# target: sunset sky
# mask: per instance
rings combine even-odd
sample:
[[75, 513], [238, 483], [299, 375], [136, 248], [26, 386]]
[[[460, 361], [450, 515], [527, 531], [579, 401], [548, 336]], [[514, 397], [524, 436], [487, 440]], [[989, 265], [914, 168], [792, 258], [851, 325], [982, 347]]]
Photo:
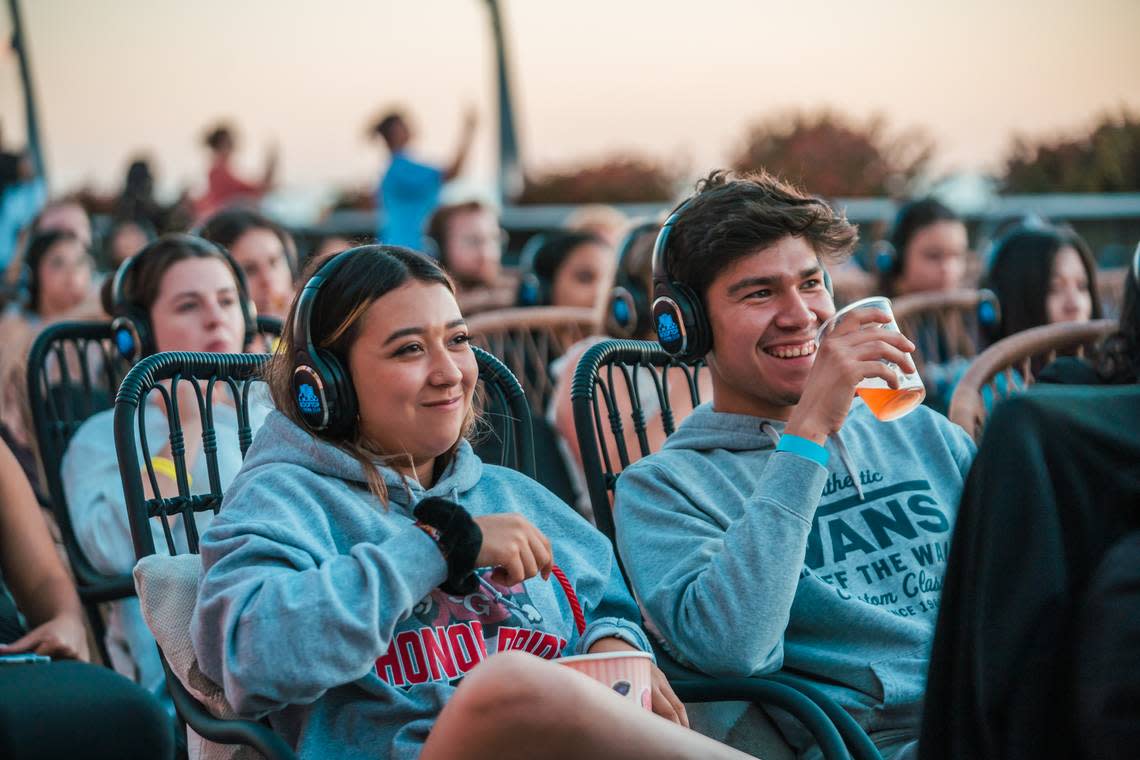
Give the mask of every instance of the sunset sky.
[[[931, 2], [918, 0], [795, 3], [760, 0], [577, 0], [503, 0], [524, 156], [529, 168], [566, 164], [628, 150], [684, 165], [695, 174], [726, 161], [750, 121], [790, 108], [831, 107], [862, 119], [881, 111], [896, 129], [922, 127], [937, 141], [939, 170], [995, 169], [1014, 132], [1048, 136], [1076, 132], [1106, 110], [1140, 109], [1140, 3], [1136, 0], [1040, 0]], [[85, 183], [106, 191], [118, 186], [129, 157], [142, 151], [152, 156], [163, 187], [202, 186], [206, 156], [200, 140], [210, 122], [227, 117], [240, 127], [240, 165], [256, 170], [270, 141], [280, 145], [282, 180], [288, 186], [370, 185], [381, 165], [382, 151], [365, 138], [366, 125], [387, 105], [402, 104], [416, 117], [419, 154], [440, 162], [450, 155], [465, 105], [477, 106], [482, 118], [469, 178], [489, 186], [494, 176], [495, 100], [489, 24], [483, 0], [330, 0], [320, 3], [291, 0], [21, 0], [54, 191], [63, 192]], [[23, 120], [15, 55], [0, 55], [0, 112], [7, 146], [23, 141]], [[10, 21], [0, 10], [0, 34], [10, 36]]]

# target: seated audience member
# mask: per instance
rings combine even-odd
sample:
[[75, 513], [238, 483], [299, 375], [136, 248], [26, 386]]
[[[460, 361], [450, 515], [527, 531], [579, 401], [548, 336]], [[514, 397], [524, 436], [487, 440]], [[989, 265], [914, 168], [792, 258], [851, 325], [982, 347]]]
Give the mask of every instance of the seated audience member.
[[[171, 233], [150, 244], [117, 273], [108, 311], [116, 316], [116, 342], [132, 360], [160, 351], [240, 352], [254, 331], [246, 286], [239, 267], [218, 246], [188, 235]], [[97, 570], [109, 574], [130, 572], [135, 560], [113, 434], [114, 409], [91, 416], [75, 433], [62, 460], [61, 477], [78, 543]], [[156, 693], [163, 688], [164, 676], [155, 645], [143, 621], [137, 599], [131, 598], [110, 604], [106, 645], [115, 668]], [[237, 415], [227, 391], [221, 385], [214, 390], [214, 417], [221, 483], [228, 483], [240, 467], [241, 457], [237, 433]], [[178, 383], [178, 402], [190, 481], [208, 482], [207, 460], [200, 456], [203, 445], [196, 393], [189, 382]], [[158, 392], [148, 398], [157, 407], [145, 413], [146, 437], [154, 463], [160, 489], [172, 494], [176, 488], [165, 408]], [[256, 430], [268, 409], [255, 403], [250, 407], [250, 423]], [[159, 520], [153, 525], [156, 545], [166, 547]], [[201, 529], [210, 521], [208, 513], [196, 517]], [[149, 478], [144, 477], [144, 492], [151, 498]]]
[[114, 220], [104, 238], [102, 248], [103, 266], [113, 272], [125, 261], [135, 255], [158, 236], [154, 228], [146, 219], [123, 218]]
[[54, 230], [35, 234], [25, 251], [27, 297], [24, 304], [11, 303], [0, 321], [0, 334], [4, 337], [0, 347], [0, 431], [25, 469], [25, 473], [37, 490], [43, 492], [35, 461], [33, 430], [26, 383], [27, 359], [31, 346], [41, 329], [50, 322], [68, 318], [95, 317], [86, 313], [88, 301], [92, 298], [93, 260], [84, 243], [69, 231]]
[[[985, 340], [990, 344], [1031, 328], [1063, 322], [1083, 322], [1101, 317], [1101, 308], [1097, 292], [1095, 263], [1086, 243], [1074, 231], [1040, 223], [1010, 229], [995, 242], [985, 286], [993, 291], [1000, 306], [992, 322], [982, 325]], [[941, 373], [928, 373], [927, 381], [934, 383], [940, 410], [947, 406], [959, 381], [969, 367], [969, 362], [965, 359], [943, 366]], [[1024, 379], [1015, 368], [1008, 377], [1003, 373], [993, 378], [1001, 398], [1009, 394], [1009, 384], [1018, 389], [1024, 386]], [[982, 388], [982, 396], [988, 413], [995, 401], [993, 391], [987, 386]], [[1032, 367], [1035, 373], [1042, 368], [1039, 364]]]
[[[880, 248], [875, 264], [880, 271], [879, 292], [892, 298], [919, 293], [955, 290], [962, 287], [969, 255], [967, 228], [958, 215], [933, 197], [904, 204], [898, 213], [887, 246]], [[915, 335], [910, 335], [923, 359], [922, 374], [927, 390], [926, 405], [944, 413], [949, 403], [948, 389], [968, 365], [965, 346], [951, 345], [948, 337], [934, 319], [925, 319], [914, 326]]]
[[875, 262], [881, 274], [880, 293], [892, 298], [915, 293], [937, 291], [952, 291], [962, 286], [968, 252], [968, 235], [965, 225], [956, 213], [932, 197], [905, 204], [898, 212], [889, 240], [890, 246], [882, 251], [882, 259]]
[[[919, 726], [925, 672], [939, 601], [940, 581], [960, 493], [976, 448], [963, 430], [923, 406], [893, 422], [879, 422], [853, 390], [865, 377], [881, 377], [894, 387], [898, 380], [886, 361], [913, 372], [912, 343], [899, 333], [863, 328], [883, 323], [887, 316], [875, 310], [854, 311], [817, 345], [818, 328], [835, 310], [821, 269], [848, 254], [857, 240], [857, 229], [823, 202], [765, 174], [734, 178], [717, 171], [666, 221], [654, 255], [655, 323], [662, 346], [681, 357], [705, 355], [712, 383], [712, 400], [692, 412], [658, 452], [626, 468], [616, 485], [615, 516], [618, 545], [636, 595], [669, 651], [684, 665], [714, 676], [750, 676], [786, 669], [808, 679], [853, 715], [888, 758], [911, 757]], [[775, 717], [800, 752], [818, 753], [802, 729]]]
[[[464, 437], [472, 424], [477, 367], [450, 281], [434, 261], [405, 248], [364, 245], [314, 263], [311, 276], [291, 308], [288, 329], [267, 373], [276, 408], [253, 443], [217, 517], [201, 539], [204, 573], [190, 631], [202, 672], [223, 686], [230, 704], [242, 715], [262, 716], [306, 758], [330, 755], [439, 758], [628, 757], [632, 747], [645, 756], [720, 757], [733, 752], [676, 724], [686, 722], [684, 709], [656, 668], [651, 699], [655, 715], [581, 675], [545, 661], [572, 653], [649, 650], [609, 544], [539, 484], [512, 470], [481, 463]], [[559, 585], [548, 578], [560, 567], [573, 585], [588, 624], [580, 635]], [[525, 636], [536, 656], [510, 652]], [[319, 388], [336, 389], [337, 396], [313, 394]], [[414, 653], [426, 646], [426, 661]]]
[[503, 270], [501, 260], [506, 236], [493, 209], [480, 201], [470, 201], [458, 204], [440, 207], [432, 216], [428, 226], [428, 236], [435, 245], [439, 262], [455, 282], [457, 300], [466, 315], [513, 305], [518, 289], [517, 273]]
[[46, 204], [30, 225], [22, 231], [15, 253], [10, 260], [5, 277], [8, 284], [26, 287], [28, 274], [25, 260], [31, 238], [37, 234], [58, 231], [71, 233], [88, 249], [93, 241], [91, 222], [83, 206], [75, 200], [59, 200]]
[[1124, 286], [1118, 330], [1107, 338], [1089, 361], [1076, 357], [1061, 357], [1043, 369], [1036, 379], [1041, 383], [1098, 384], [1132, 384], [1140, 382], [1140, 245], [1138, 245], [1127, 274]]
[[204, 218], [225, 207], [239, 203], [254, 204], [274, 188], [278, 162], [278, 152], [274, 145], [267, 151], [263, 175], [259, 182], [251, 182], [238, 177], [232, 167], [232, 158], [237, 145], [233, 129], [228, 124], [220, 124], [209, 131], [203, 141], [211, 154], [211, 164], [208, 174], [207, 192], [194, 204], [197, 218]]
[[[133, 757], [173, 757], [173, 724], [153, 697], [118, 674], [86, 663], [89, 657], [85, 615], [70, 577], [62, 564], [33, 493], [12, 453], [0, 442], [0, 661], [0, 755], [11, 760], [54, 757], [114, 758]], [[18, 664], [12, 660], [29, 659], [34, 656], [50, 660]]]
[[308, 259], [322, 259], [327, 256], [347, 249], [353, 247], [353, 243], [347, 238], [336, 234], [332, 234], [320, 238], [313, 247]]
[[604, 240], [590, 233], [576, 232], [556, 232], [542, 237], [541, 241], [521, 261], [521, 278], [518, 296], [518, 306], [556, 306], [586, 308], [599, 308], [606, 283], [611, 279], [614, 266], [614, 251]]
[[617, 249], [621, 243], [624, 235], [629, 226], [629, 221], [624, 214], [613, 206], [602, 204], [586, 204], [576, 208], [564, 221], [563, 228], [569, 231], [590, 233], [603, 240], [612, 248]]
[[292, 237], [282, 227], [256, 211], [244, 209], [229, 209], [217, 213], [204, 222], [198, 232], [201, 237], [225, 248], [243, 269], [258, 315], [284, 318], [293, 295], [294, 279], [297, 267], [297, 256]]
[[94, 263], [86, 243], [70, 232], [59, 229], [35, 234], [29, 242], [25, 257], [27, 276], [27, 301], [23, 307], [9, 307], [9, 315], [19, 317], [34, 328], [69, 315], [91, 295]]
[[1056, 227], [1019, 227], [1008, 233], [996, 243], [985, 285], [997, 295], [1000, 306], [1000, 317], [986, 333], [990, 343], [1033, 327], [1064, 322], [1081, 322], [1102, 317], [1096, 285], [1096, 265], [1088, 245], [1074, 231]]
[[191, 223], [193, 215], [193, 204], [185, 190], [174, 203], [168, 206], [162, 204], [156, 199], [154, 191], [155, 181], [149, 161], [145, 158], [136, 158], [129, 164], [124, 180], [123, 189], [115, 201], [112, 214], [115, 219], [143, 220], [154, 233], [174, 231], [187, 228]]
[[[573, 479], [576, 492], [575, 506], [584, 515], [593, 520], [573, 416], [571, 386], [579, 360], [588, 348], [608, 338], [626, 338], [638, 340], [656, 340], [651, 321], [652, 279], [652, 254], [659, 223], [642, 223], [630, 230], [621, 244], [604, 325], [607, 334], [591, 336], [580, 341], [552, 362], [549, 371], [557, 381], [547, 418], [559, 433], [560, 448]], [[636, 377], [650, 451], [659, 450], [665, 438], [656, 386], [649, 373], [642, 371]], [[673, 381], [670, 386], [670, 403], [676, 423], [689, 412], [689, 391], [686, 383]], [[616, 396], [617, 412], [625, 422], [629, 420], [630, 406], [628, 394], [620, 387]], [[624, 427], [626, 448], [632, 453], [640, 451], [635, 428], [627, 422]], [[699, 378], [701, 397], [708, 398], [711, 394], [708, 372], [701, 372]], [[613, 441], [608, 441], [609, 450], [615, 450]], [[610, 434], [606, 426], [604, 434], [609, 438]]]

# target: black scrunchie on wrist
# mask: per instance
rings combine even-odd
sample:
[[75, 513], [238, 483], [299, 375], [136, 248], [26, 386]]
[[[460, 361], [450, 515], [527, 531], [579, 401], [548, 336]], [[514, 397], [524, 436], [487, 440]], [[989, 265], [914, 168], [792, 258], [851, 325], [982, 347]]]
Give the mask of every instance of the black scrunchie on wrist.
[[412, 512], [419, 522], [432, 527], [438, 532], [437, 543], [447, 563], [449, 577], [439, 587], [449, 594], [462, 595], [474, 592], [478, 587], [478, 582], [474, 574], [475, 564], [481, 549], [483, 537], [481, 530], [472, 517], [460, 504], [438, 497], [429, 497], [419, 502]]

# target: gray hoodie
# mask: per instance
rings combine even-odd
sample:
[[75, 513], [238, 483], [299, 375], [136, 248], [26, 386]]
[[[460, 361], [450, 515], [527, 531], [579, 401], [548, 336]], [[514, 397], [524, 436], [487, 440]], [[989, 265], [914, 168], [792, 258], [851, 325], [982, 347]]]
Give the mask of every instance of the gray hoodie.
[[[345, 452], [309, 434], [275, 411], [256, 437], [220, 511], [201, 539], [204, 574], [190, 632], [202, 671], [222, 685], [229, 702], [242, 715], [263, 716], [305, 757], [414, 757], [459, 680], [489, 654], [502, 649], [523, 649], [548, 659], [588, 649], [598, 638], [616, 635], [648, 652], [648, 641], [635, 623], [640, 614], [621, 578], [609, 543], [576, 513], [534, 481], [512, 470], [482, 464], [464, 440], [451, 464], [430, 490], [381, 466], [391, 503], [385, 509], [369, 492], [359, 463]], [[552, 540], [555, 560], [573, 584], [589, 625], [579, 638], [565, 594], [554, 579], [533, 578], [519, 585], [455, 597], [436, 588], [446, 577], [446, 565], [433, 540], [413, 524], [412, 507], [428, 495], [456, 500], [474, 515], [520, 512]]]
[[[681, 663], [715, 676], [745, 676], [785, 669], [808, 677], [853, 714], [868, 731], [917, 728], [946, 557], [957, 505], [976, 447], [963, 430], [924, 406], [890, 424], [877, 421], [858, 399], [841, 431], [828, 440], [828, 467], [797, 454], [775, 450], [784, 423], [750, 416], [714, 412], [710, 403], [696, 408], [658, 452], [625, 469], [618, 482], [615, 510], [618, 546], [646, 619]], [[802, 748], [810, 741], [799, 726], [786, 721], [782, 726], [793, 743]]]

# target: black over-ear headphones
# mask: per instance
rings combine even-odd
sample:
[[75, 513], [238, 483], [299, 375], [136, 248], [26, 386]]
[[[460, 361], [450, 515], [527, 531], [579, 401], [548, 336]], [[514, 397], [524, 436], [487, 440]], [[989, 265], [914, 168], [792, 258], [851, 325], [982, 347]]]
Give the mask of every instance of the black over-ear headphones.
[[628, 261], [635, 246], [644, 235], [658, 229], [657, 221], [645, 221], [634, 226], [627, 233], [619, 249], [615, 274], [615, 284], [612, 289], [606, 313], [607, 330], [612, 336], [625, 337], [643, 335], [650, 330], [651, 296], [647, 289], [643, 280], [630, 271]]
[[321, 287], [335, 275], [360, 248], [350, 248], [332, 257], [319, 268], [305, 284], [298, 299], [291, 328], [294, 348], [293, 398], [301, 418], [311, 430], [323, 432], [333, 437], [345, 437], [351, 432], [357, 417], [357, 397], [349, 372], [341, 360], [330, 351], [317, 348], [312, 341], [312, 316]]
[[242, 314], [244, 327], [243, 346], [248, 345], [257, 334], [256, 308], [249, 295], [249, 289], [244, 272], [224, 247], [192, 235], [180, 233], [166, 235], [150, 243], [135, 255], [123, 262], [115, 273], [112, 283], [112, 339], [117, 349], [124, 358], [133, 362], [157, 352], [150, 316], [128, 293], [127, 278], [144, 257], [156, 255], [154, 251], [162, 250], [173, 242], [213, 256], [221, 256], [233, 272], [238, 288], [238, 299]]
[[520, 254], [520, 269], [521, 275], [517, 299], [518, 306], [534, 306], [549, 305], [551, 298], [552, 284], [549, 279], [538, 274], [535, 270], [535, 260], [537, 255], [550, 241], [549, 235], [538, 233], [527, 240]]
[[[681, 204], [667, 219], [658, 234], [653, 253], [653, 278], [655, 299], [652, 306], [653, 323], [660, 344], [666, 352], [680, 360], [689, 361], [702, 357], [712, 348], [712, 337], [707, 316], [699, 296], [688, 286], [673, 279], [668, 271], [666, 259], [669, 235], [674, 225], [696, 195]], [[833, 297], [833, 284], [830, 274], [820, 262], [823, 284], [828, 293]]]

